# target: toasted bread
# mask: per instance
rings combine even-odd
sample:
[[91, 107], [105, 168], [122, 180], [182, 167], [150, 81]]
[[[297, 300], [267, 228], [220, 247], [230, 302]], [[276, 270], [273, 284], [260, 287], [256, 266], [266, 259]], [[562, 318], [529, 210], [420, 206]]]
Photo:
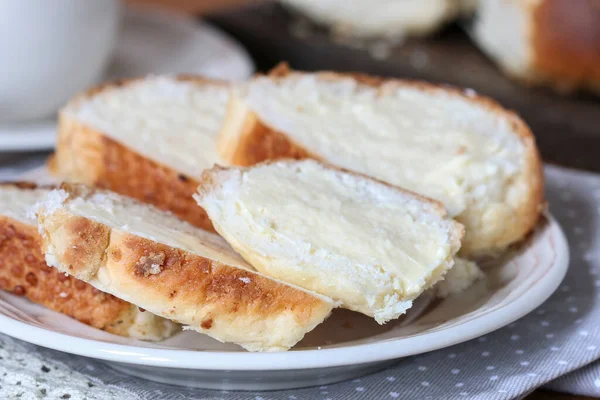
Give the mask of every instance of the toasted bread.
[[600, 95], [600, 6], [596, 0], [565, 1], [561, 0], [479, 0], [473, 26], [469, 31], [480, 48], [510, 76], [530, 85], [547, 85], [561, 92], [571, 92], [576, 89], [587, 89]]
[[46, 196], [50, 189], [26, 183], [0, 184], [0, 288], [21, 296], [26, 296], [29, 300], [66, 315], [93, 327], [115, 334], [146, 340], [160, 340], [170, 336], [180, 329], [176, 324], [139, 309], [140, 308], [99, 290], [84, 282], [48, 266], [41, 251], [37, 222], [33, 217], [28, 216], [29, 209]]
[[327, 317], [336, 304], [328, 298], [262, 275], [247, 264], [219, 236], [194, 227], [170, 214], [154, 207], [114, 193], [78, 185], [63, 184], [61, 189], [51, 192], [41, 204], [38, 217], [42, 232], [42, 245], [48, 264], [87, 282], [100, 289], [139, 306], [157, 315], [174, 320], [223, 342], [234, 342], [251, 351], [276, 351], [287, 350]]

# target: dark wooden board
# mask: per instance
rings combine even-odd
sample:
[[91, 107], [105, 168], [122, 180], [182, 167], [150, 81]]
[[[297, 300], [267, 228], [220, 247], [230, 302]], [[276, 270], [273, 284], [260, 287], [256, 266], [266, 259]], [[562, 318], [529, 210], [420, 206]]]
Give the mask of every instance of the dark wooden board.
[[531, 127], [535, 134], [543, 157], [547, 161], [578, 168], [600, 171], [600, 99], [591, 95], [561, 96], [548, 89], [534, 89], [521, 86], [502, 75], [498, 70], [471, 42], [465, 33], [455, 25], [430, 38], [409, 40], [394, 47], [386, 59], [379, 60], [372, 57], [369, 51], [335, 43], [324, 29], [314, 30], [306, 37], [300, 38], [292, 34], [290, 27], [296, 19], [277, 4], [264, 4], [209, 17], [211, 21], [230, 33], [246, 46], [262, 72], [269, 69], [282, 60], [288, 61], [293, 68], [305, 70], [316, 70], [329, 69], [341, 71], [360, 71], [379, 75], [418, 79], [470, 88], [496, 99], [506, 107], [516, 110]]

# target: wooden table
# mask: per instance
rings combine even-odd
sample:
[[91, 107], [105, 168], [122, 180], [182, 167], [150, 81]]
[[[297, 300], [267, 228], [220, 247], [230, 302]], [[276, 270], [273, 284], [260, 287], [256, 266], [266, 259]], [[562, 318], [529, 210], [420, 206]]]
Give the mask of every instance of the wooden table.
[[[385, 60], [376, 60], [367, 51], [334, 44], [323, 30], [314, 30], [309, 37], [300, 39], [289, 32], [291, 17], [278, 6], [261, 0], [127, 0], [133, 3], [150, 3], [189, 13], [207, 15], [208, 19], [230, 33], [246, 46], [260, 70], [266, 71], [283, 59], [294, 67], [307, 70], [330, 69], [345, 71], [361, 71], [386, 76], [397, 76], [451, 84], [471, 88], [496, 99], [506, 106], [517, 110], [532, 127], [545, 160], [564, 165], [600, 172], [600, 100], [588, 95], [580, 95], [573, 97], [564, 97], [545, 89], [533, 89], [525, 88], [505, 78], [471, 43], [462, 31], [456, 27], [452, 28], [433, 38], [412, 40], [393, 50]], [[590, 398], [538, 390], [528, 396], [526, 400], [585, 400]], [[414, 62], [417, 56], [428, 62]]]

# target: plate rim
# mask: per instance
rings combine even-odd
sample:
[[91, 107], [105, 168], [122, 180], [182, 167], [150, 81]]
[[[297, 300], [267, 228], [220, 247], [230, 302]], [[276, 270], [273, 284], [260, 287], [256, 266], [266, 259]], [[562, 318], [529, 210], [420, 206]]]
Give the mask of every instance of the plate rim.
[[569, 248], [564, 232], [556, 220], [549, 213], [545, 213], [556, 240], [556, 259], [551, 269], [534, 285], [539, 290], [527, 290], [518, 300], [478, 317], [473, 318], [459, 325], [446, 329], [412, 337], [384, 340], [379, 342], [346, 346], [335, 348], [302, 350], [266, 353], [212, 351], [169, 349], [163, 349], [111, 343], [92, 339], [81, 338], [35, 326], [16, 320], [0, 313], [0, 332], [24, 341], [63, 352], [109, 361], [147, 366], [182, 369], [240, 371], [281, 370], [338, 367], [379, 362], [415, 355], [444, 348], [470, 340], [501, 328], [533, 311], [550, 297], [556, 290], [565, 277], [569, 264]]

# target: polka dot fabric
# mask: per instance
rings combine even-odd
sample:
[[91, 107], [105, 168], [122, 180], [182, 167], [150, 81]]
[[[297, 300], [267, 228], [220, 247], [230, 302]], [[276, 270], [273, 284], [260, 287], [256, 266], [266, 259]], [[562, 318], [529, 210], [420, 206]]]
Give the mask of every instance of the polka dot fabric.
[[[303, 389], [267, 392], [233, 392], [180, 388], [146, 381], [121, 374], [98, 362], [37, 347], [0, 335], [0, 377], [0, 399], [12, 390], [22, 390], [24, 398], [37, 398], [39, 388], [31, 386], [16, 388], [15, 373], [21, 374], [21, 382], [38, 382], [46, 374], [39, 365], [52, 365], [58, 375], [76, 377], [73, 399], [88, 378], [98, 393], [114, 396], [130, 393], [129, 398], [158, 399], [288, 400], [367, 399], [511, 399], [521, 397], [537, 387], [547, 385], [553, 389], [600, 396], [600, 366], [592, 363], [600, 358], [600, 176], [556, 167], [547, 167], [547, 197], [552, 213], [562, 225], [568, 238], [571, 252], [571, 264], [566, 278], [554, 295], [534, 312], [502, 329], [471, 341], [442, 350], [400, 360], [391, 368], [362, 378], [330, 385]], [[26, 365], [35, 365], [39, 368], [22, 368], [15, 371], [6, 357], [27, 359]]]

